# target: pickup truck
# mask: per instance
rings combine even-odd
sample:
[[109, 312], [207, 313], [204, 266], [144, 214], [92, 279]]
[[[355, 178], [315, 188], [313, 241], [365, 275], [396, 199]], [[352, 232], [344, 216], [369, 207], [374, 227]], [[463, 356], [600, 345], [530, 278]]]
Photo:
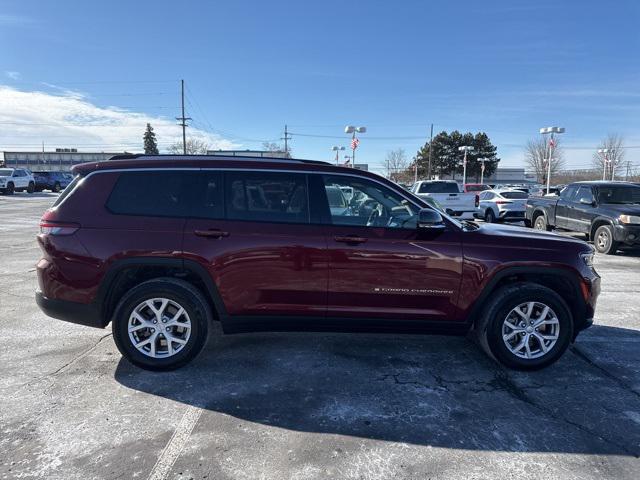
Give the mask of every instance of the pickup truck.
[[556, 197], [530, 197], [526, 202], [525, 223], [535, 229], [550, 231], [554, 229], [579, 232], [583, 233], [593, 242], [597, 252], [614, 255], [620, 246], [640, 246], [640, 186], [626, 182], [615, 182], [593, 181], [591, 182], [577, 182], [570, 184]]
[[410, 191], [419, 197], [424, 198], [430, 197], [439, 202], [445, 210], [445, 212], [453, 216], [461, 216], [465, 214], [473, 215], [476, 210], [476, 192], [466, 193], [461, 192], [457, 182], [453, 181], [439, 180], [428, 181], [417, 181]]

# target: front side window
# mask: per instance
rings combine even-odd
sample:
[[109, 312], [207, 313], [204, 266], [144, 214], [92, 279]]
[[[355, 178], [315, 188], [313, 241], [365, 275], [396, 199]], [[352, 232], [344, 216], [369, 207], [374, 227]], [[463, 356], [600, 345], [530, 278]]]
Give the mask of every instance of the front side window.
[[306, 175], [293, 173], [265, 172], [231, 172], [226, 174], [225, 191], [227, 218], [231, 220], [246, 220], [270, 222], [301, 223], [309, 223], [309, 212]]
[[[417, 225], [417, 208], [402, 196], [379, 184], [365, 179], [347, 176], [323, 176], [325, 190], [327, 195], [332, 225], [344, 225], [415, 229]], [[353, 193], [348, 201], [344, 194], [345, 190]]]
[[188, 195], [197, 176], [195, 172], [181, 171], [140, 171], [122, 173], [116, 183], [106, 205], [109, 211], [116, 214], [144, 216], [188, 217], [190, 212]]
[[575, 186], [569, 186], [567, 187], [561, 191], [560, 195], [563, 200], [569, 201], [573, 199], [577, 191], [577, 187]]

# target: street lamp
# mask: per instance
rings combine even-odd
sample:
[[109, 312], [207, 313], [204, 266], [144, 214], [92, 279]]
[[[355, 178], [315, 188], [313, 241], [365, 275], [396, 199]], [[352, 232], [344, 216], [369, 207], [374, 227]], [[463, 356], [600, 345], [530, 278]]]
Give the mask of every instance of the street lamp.
[[[544, 136], [550, 134], [549, 147], [548, 155], [544, 160], [548, 159], [547, 162], [547, 188], [546, 193], [549, 194], [550, 190], [550, 186], [551, 166], [555, 145], [554, 134], [561, 134], [565, 132], [565, 127], [546, 127], [540, 129], [539, 132]], [[545, 146], [545, 154], [546, 152], [546, 144]]]
[[471, 151], [475, 151], [473, 146], [460, 146], [459, 148], [458, 146], [458, 151], [464, 152], [463, 163], [463, 180], [462, 185], [463, 191], [464, 191], [466, 183], [466, 179], [467, 159], [467, 153]]
[[599, 149], [597, 150], [598, 154], [600, 154], [603, 160], [603, 174], [602, 181], [606, 180], [606, 174], [607, 164], [609, 163], [608, 154], [609, 150], [605, 148], [606, 149]]
[[491, 161], [491, 159], [489, 158], [479, 158], [478, 161], [481, 162], [481, 175], [480, 184], [482, 184], [484, 183], [483, 178], [484, 180], [485, 162]]
[[359, 139], [356, 138], [356, 133], [366, 133], [367, 130], [366, 127], [360, 126], [361, 127], [349, 126], [351, 125], [345, 127], [345, 133], [352, 134], [351, 146], [352, 152], [351, 159], [352, 163], [352, 167], [355, 167], [355, 151], [359, 144]]
[[336, 151], [335, 156], [336, 165], [339, 165], [339, 152], [345, 150], [345, 147], [343, 146], [337, 147], [339, 146], [333, 146], [332, 149], [332, 151]]

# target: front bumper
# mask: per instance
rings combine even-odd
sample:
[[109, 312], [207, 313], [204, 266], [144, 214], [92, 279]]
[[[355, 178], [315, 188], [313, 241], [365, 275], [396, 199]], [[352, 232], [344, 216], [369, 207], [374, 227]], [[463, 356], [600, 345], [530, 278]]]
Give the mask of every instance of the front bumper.
[[48, 316], [61, 320], [92, 327], [99, 328], [104, 328], [105, 326], [99, 311], [94, 304], [85, 304], [63, 300], [46, 298], [41, 291], [35, 291], [36, 302], [41, 310]]
[[627, 245], [640, 245], [640, 226], [634, 225], [616, 224], [614, 227], [614, 239], [618, 242], [623, 243]]

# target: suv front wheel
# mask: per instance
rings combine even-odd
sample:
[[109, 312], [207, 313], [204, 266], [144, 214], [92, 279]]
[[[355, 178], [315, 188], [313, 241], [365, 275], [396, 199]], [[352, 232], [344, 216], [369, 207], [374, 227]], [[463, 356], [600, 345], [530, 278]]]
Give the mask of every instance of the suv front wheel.
[[475, 331], [480, 345], [487, 354], [509, 368], [521, 370], [535, 370], [543, 368], [558, 360], [569, 346], [573, 333], [572, 316], [564, 300], [556, 293], [547, 287], [527, 282], [503, 288], [497, 291], [485, 309]]
[[126, 294], [120, 302], [115, 311], [112, 328], [115, 342], [122, 355], [135, 365], [148, 370], [171, 370], [183, 366], [198, 355], [207, 341], [211, 316], [209, 305], [199, 290], [187, 282], [171, 278], [161, 278], [144, 282], [135, 287]]

